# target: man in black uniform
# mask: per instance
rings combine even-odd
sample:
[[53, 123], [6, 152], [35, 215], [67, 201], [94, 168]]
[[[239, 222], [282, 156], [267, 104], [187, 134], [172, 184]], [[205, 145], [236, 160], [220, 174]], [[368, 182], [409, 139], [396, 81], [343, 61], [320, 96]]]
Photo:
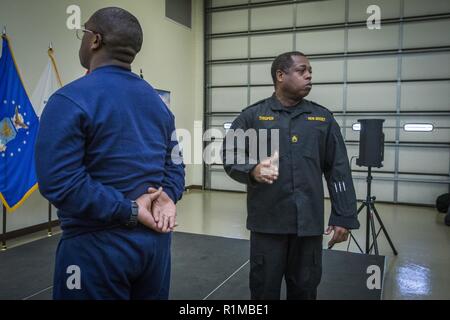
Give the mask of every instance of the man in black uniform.
[[[306, 56], [300, 52], [288, 52], [277, 57], [273, 63], [271, 72], [275, 88], [273, 96], [252, 105], [245, 109], [233, 123], [225, 139], [223, 146], [224, 167], [228, 175], [235, 180], [248, 185], [247, 207], [248, 211], [247, 226], [251, 232], [250, 273], [251, 299], [280, 299], [281, 282], [284, 275], [287, 288], [287, 299], [315, 299], [322, 272], [322, 244], [324, 229], [324, 200], [322, 174], [326, 179], [332, 204], [329, 226], [324, 234], [334, 234], [328, 246], [348, 240], [349, 230], [359, 228], [357, 217], [356, 198], [346, 148], [338, 125], [329, 110], [313, 102], [304, 99], [311, 90], [312, 69]], [[273, 145], [274, 134], [270, 130], [278, 129], [278, 150], [269, 150], [271, 158], [254, 157], [249, 153], [250, 143], [246, 140], [244, 149], [234, 144], [240, 133], [256, 129], [257, 147], [267, 135], [267, 150]], [[269, 131], [263, 138], [261, 128]]]

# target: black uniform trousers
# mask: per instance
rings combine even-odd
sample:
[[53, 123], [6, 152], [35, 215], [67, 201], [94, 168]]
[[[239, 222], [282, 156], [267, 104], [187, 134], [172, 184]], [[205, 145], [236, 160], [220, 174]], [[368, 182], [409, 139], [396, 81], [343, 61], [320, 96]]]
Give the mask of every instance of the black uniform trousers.
[[269, 234], [263, 233], [251, 232], [250, 247], [250, 288], [252, 300], [279, 300], [283, 275], [286, 281], [287, 295], [287, 300], [315, 300], [317, 297], [317, 288], [320, 282], [322, 273], [322, 244], [323, 236], [317, 236], [299, 237], [295, 235]]

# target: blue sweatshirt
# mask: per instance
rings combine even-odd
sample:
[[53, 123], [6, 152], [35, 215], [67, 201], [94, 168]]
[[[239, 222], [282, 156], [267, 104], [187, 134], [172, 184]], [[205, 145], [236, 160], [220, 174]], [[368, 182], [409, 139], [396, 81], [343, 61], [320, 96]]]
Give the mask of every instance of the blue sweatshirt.
[[175, 203], [180, 199], [184, 190], [184, 167], [176, 138], [172, 140], [172, 135], [175, 129], [174, 116], [162, 101], [157, 92], [146, 82], [129, 70], [114, 66], [105, 66], [95, 70], [90, 74], [69, 84], [56, 92], [49, 100], [41, 117], [39, 133], [36, 144], [36, 167], [40, 192], [47, 199], [57, 208], [64, 237], [71, 237], [79, 234], [113, 227], [125, 223], [129, 219], [131, 212], [131, 201], [146, 193], [148, 188], [162, 186], [164, 190]]

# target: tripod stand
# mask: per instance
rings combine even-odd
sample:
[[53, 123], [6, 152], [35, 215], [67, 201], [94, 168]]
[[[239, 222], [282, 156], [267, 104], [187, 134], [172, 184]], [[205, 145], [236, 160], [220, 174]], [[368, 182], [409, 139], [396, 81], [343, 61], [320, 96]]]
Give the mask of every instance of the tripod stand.
[[[370, 254], [374, 248], [375, 252], [375, 255], [379, 255], [378, 245], [377, 238], [382, 230], [387, 239], [394, 254], [397, 255], [398, 253], [375, 207], [375, 203], [376, 197], [371, 196], [371, 183], [373, 179], [371, 172], [371, 166], [368, 167], [367, 186], [367, 194], [366, 199], [359, 208], [357, 212], [359, 214], [366, 207], [366, 247], [365, 253]], [[364, 253], [360, 246], [352, 234], [350, 234], [351, 237], [349, 242], [349, 246], [352, 238], [356, 244], [361, 252]], [[380, 226], [380, 228], [376, 233], [375, 228], [374, 214]], [[370, 243], [370, 239], [372, 236], [372, 243]]]

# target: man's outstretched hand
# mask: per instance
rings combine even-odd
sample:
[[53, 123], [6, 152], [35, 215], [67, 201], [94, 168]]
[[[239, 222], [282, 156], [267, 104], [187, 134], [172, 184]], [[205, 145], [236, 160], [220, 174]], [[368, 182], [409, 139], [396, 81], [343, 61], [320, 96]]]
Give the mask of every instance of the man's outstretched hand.
[[279, 157], [278, 152], [275, 152], [273, 156], [260, 162], [253, 170], [251, 173], [252, 178], [259, 183], [268, 184], [273, 184], [278, 178]]
[[[173, 231], [176, 226], [176, 205], [168, 195], [163, 191], [155, 198], [152, 204], [151, 212], [152, 212], [154, 219], [157, 224], [158, 229], [165, 233]], [[148, 191], [150, 195], [156, 194], [160, 191], [153, 188], [149, 188]]]
[[139, 207], [138, 216], [138, 221], [147, 227], [155, 231], [159, 232], [163, 232], [159, 227], [153, 216], [151, 211], [152, 205], [155, 201], [162, 193], [162, 188], [157, 189], [159, 190], [154, 189], [154, 192], [145, 194], [139, 197], [136, 201]]

